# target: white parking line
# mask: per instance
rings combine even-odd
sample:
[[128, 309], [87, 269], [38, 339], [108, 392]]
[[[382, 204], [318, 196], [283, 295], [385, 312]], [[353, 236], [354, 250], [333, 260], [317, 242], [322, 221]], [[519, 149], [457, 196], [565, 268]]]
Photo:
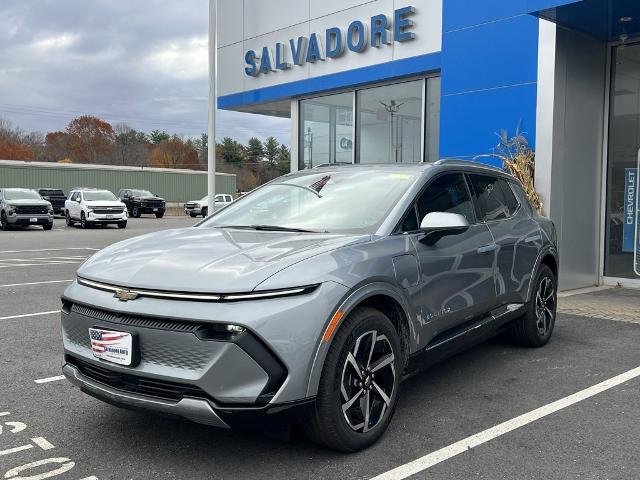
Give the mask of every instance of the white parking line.
[[40, 384], [48, 383], [65, 379], [64, 375], [60, 375], [58, 376], [51, 377], [40, 379], [34, 380], [35, 383]]
[[0, 284], [0, 288], [3, 287], [12, 287], [23, 286], [36, 285], [45, 284], [62, 283], [66, 283], [73, 282], [73, 280], [49, 280], [51, 281], [29, 282], [25, 283], [7, 284]]
[[66, 261], [60, 261], [56, 262], [44, 262], [34, 263], [16, 264], [0, 265], [0, 268], [14, 268], [19, 267], [40, 266], [58, 265], [69, 264], [78, 264], [83, 263], [80, 261], [76, 262]]
[[0, 251], [0, 254], [14, 253], [37, 252], [57, 251], [78, 250], [85, 250], [98, 251], [98, 248], [88, 247], [70, 247], [66, 248], [42, 249], [20, 250]]
[[471, 449], [542, 418], [631, 380], [640, 376], [640, 366], [595, 385], [512, 419], [464, 439], [396, 468], [375, 477], [371, 480], [401, 480], [421, 472]]
[[2, 317], [0, 317], [0, 320], [7, 320], [21, 318], [32, 317], [37, 316], [41, 316], [53, 314], [60, 313], [60, 309], [55, 311], [51, 311], [34, 313], [17, 315]]

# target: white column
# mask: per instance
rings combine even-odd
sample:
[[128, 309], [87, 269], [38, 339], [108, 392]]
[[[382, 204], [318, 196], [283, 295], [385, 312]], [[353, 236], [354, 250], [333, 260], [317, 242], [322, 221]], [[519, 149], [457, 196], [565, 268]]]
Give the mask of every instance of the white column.
[[216, 91], [217, 53], [217, 0], [209, 0], [209, 100], [208, 123], [208, 214], [214, 213], [215, 184], [216, 158], [215, 149], [216, 145], [215, 126], [217, 99]]

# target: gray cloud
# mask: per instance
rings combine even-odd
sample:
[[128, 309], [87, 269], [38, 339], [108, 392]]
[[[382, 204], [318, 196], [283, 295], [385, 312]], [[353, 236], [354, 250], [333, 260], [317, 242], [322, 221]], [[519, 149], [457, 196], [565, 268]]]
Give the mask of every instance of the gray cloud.
[[[207, 62], [208, 0], [30, 0], [1, 0], [0, 5], [0, 115], [11, 120], [26, 130], [49, 131], [63, 129], [70, 119], [80, 114], [94, 114], [114, 123], [124, 121], [132, 127], [148, 131], [158, 128], [188, 136], [206, 131], [208, 83]], [[230, 136], [244, 142], [251, 136], [265, 137], [271, 135], [289, 144], [289, 120], [227, 111], [217, 111], [217, 137]]]

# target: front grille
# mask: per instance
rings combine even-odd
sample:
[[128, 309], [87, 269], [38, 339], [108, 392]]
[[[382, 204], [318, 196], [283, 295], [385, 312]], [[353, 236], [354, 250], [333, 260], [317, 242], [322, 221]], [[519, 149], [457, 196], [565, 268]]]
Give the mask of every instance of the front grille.
[[163, 202], [161, 201], [144, 201], [143, 203], [142, 201], [142, 206], [145, 207], [156, 208], [160, 208], [164, 206]]
[[71, 307], [71, 311], [79, 314], [85, 316], [108, 322], [144, 328], [148, 328], [181, 332], [195, 332], [203, 325], [199, 323], [179, 321], [178, 320], [149, 317], [143, 317], [124, 314], [97, 309], [74, 303]]
[[117, 208], [107, 207], [96, 207], [98, 208], [93, 208], [93, 212], [96, 214], [122, 214], [124, 210], [123, 208], [115, 207]]
[[125, 391], [174, 401], [178, 401], [185, 397], [209, 398], [205, 392], [196, 386], [163, 381], [115, 371], [90, 363], [81, 360], [74, 356], [66, 355], [65, 358], [66, 362], [76, 367], [85, 376], [95, 381], [116, 389]]
[[48, 214], [48, 206], [15, 206], [15, 210], [17, 214], [33, 215], [37, 215]]

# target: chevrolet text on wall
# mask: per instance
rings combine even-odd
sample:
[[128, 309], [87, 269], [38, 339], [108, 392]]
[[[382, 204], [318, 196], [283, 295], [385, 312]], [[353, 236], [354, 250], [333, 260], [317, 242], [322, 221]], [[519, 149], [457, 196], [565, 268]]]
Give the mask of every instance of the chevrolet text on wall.
[[324, 36], [313, 32], [309, 37], [301, 36], [296, 39], [290, 39], [288, 45], [283, 43], [275, 43], [275, 49], [264, 45], [260, 54], [253, 50], [248, 50], [245, 54], [245, 75], [254, 77], [272, 72], [291, 69], [293, 65], [302, 66], [305, 62], [311, 64], [328, 59], [336, 59], [344, 55], [348, 51], [356, 53], [363, 53], [369, 45], [376, 48], [386, 45], [390, 45], [392, 41], [401, 42], [409, 41], [415, 39], [415, 34], [408, 30], [415, 24], [410, 18], [416, 11], [414, 7], [409, 6], [394, 10], [393, 22], [387, 15], [381, 14], [372, 16], [368, 24], [358, 20], [351, 22], [346, 31], [338, 27], [333, 27], [326, 29]]

